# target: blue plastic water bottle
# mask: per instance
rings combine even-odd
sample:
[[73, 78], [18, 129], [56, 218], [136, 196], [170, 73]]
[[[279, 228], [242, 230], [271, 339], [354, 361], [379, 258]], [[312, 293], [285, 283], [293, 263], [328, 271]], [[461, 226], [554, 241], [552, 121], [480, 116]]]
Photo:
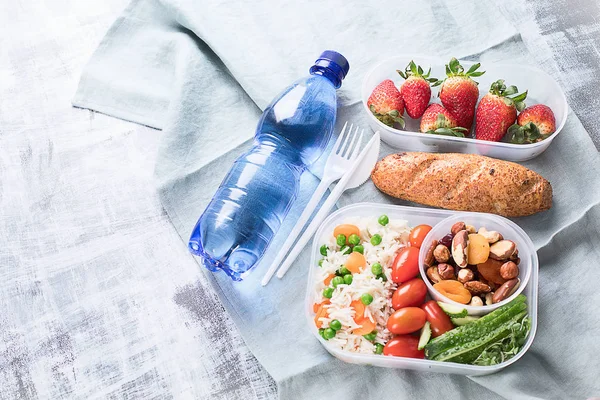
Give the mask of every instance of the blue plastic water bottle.
[[239, 280], [260, 260], [277, 231], [297, 196], [300, 177], [306, 168], [316, 161], [325, 149], [334, 129], [336, 114], [336, 93], [349, 69], [348, 61], [339, 53], [325, 50], [310, 69], [310, 75], [297, 81], [283, 91], [265, 110], [257, 126], [253, 148], [236, 160], [206, 209], [199, 219], [190, 237], [189, 248], [192, 253], [201, 257], [205, 266], [212, 272], [222, 268], [233, 280]]

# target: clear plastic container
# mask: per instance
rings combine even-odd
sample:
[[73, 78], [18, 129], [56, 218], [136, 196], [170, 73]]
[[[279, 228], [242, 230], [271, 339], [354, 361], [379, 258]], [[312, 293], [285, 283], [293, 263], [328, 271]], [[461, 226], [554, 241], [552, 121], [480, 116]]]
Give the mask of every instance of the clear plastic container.
[[[313, 320], [314, 316], [312, 307], [316, 299], [313, 298], [314, 272], [317, 267], [317, 261], [321, 256], [319, 250], [319, 245], [333, 230], [335, 226], [352, 217], [377, 217], [382, 214], [386, 214], [392, 219], [402, 219], [408, 221], [409, 226], [415, 226], [421, 224], [427, 224], [434, 226], [445, 219], [461, 213], [453, 211], [389, 205], [373, 203], [358, 203], [340, 209], [330, 215], [321, 225], [314, 237], [311, 253], [311, 262], [309, 268], [307, 294], [305, 301], [305, 313], [310, 330], [330, 354], [345, 362], [391, 368], [397, 368], [431, 372], [448, 373], [467, 375], [484, 375], [494, 373], [506, 367], [519, 360], [532, 344], [536, 332], [537, 322], [538, 280], [538, 265], [536, 252], [530, 240], [525, 242], [518, 252], [525, 251], [531, 258], [527, 261], [531, 264], [529, 281], [524, 286], [523, 294], [527, 296], [529, 317], [531, 318], [531, 330], [523, 347], [519, 353], [509, 360], [493, 366], [479, 366], [445, 362], [370, 354], [359, 354], [338, 349], [332, 346], [320, 336]], [[522, 263], [525, 257], [521, 257]], [[520, 232], [524, 232], [517, 227]]]
[[[382, 140], [393, 147], [410, 151], [472, 153], [512, 161], [523, 161], [531, 159], [544, 152], [561, 130], [567, 119], [568, 107], [564, 93], [555, 80], [543, 71], [531, 66], [512, 64], [500, 64], [484, 62], [480, 68], [485, 74], [475, 79], [479, 82], [480, 99], [489, 91], [491, 83], [499, 79], [504, 79], [508, 85], [516, 85], [521, 92], [528, 89], [528, 96], [524, 103], [531, 105], [540, 103], [549, 106], [554, 113], [556, 121], [556, 130], [549, 138], [537, 143], [520, 145], [503, 142], [494, 142], [472, 139], [419, 133], [420, 120], [413, 120], [405, 114], [406, 125], [405, 130], [394, 129], [378, 121], [367, 108], [367, 101], [374, 88], [384, 79], [391, 79], [399, 85], [404, 81], [395, 70], [403, 70], [412, 59], [426, 70], [431, 66], [431, 76], [440, 79], [445, 77], [445, 65], [449, 60], [436, 57], [413, 55], [400, 55], [388, 59], [376, 65], [364, 78], [362, 89], [362, 100], [369, 124], [374, 131], [380, 131]], [[432, 102], [440, 102], [437, 96], [440, 88], [432, 88]], [[461, 61], [461, 65], [467, 70], [474, 62]]]
[[513, 294], [503, 301], [489, 306], [477, 307], [470, 306], [458, 303], [442, 295], [437, 291], [433, 287], [426, 275], [426, 270], [424, 264], [425, 257], [428, 250], [427, 246], [422, 246], [419, 256], [419, 267], [420, 273], [428, 289], [430, 296], [435, 300], [457, 305], [461, 306], [467, 309], [469, 315], [477, 316], [484, 315], [509, 302], [522, 293], [531, 276], [532, 267], [535, 263], [536, 269], [538, 263], [537, 254], [531, 240], [523, 230], [511, 221], [503, 217], [492, 214], [468, 212], [460, 212], [447, 218], [435, 225], [425, 238], [423, 243], [431, 243], [434, 239], [438, 240], [449, 233], [453, 224], [462, 221], [466, 224], [475, 226], [477, 229], [483, 226], [490, 231], [497, 231], [503, 235], [504, 239], [514, 241], [517, 247], [521, 261], [519, 264], [519, 274], [520, 284]]

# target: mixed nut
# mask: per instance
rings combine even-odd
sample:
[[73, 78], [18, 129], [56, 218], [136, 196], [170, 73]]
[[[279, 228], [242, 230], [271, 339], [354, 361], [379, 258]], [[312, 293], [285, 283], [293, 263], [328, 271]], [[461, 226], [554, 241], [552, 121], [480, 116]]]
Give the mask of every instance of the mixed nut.
[[457, 222], [451, 228], [450, 233], [439, 240], [435, 240], [431, 243], [425, 258], [426, 274], [435, 289], [446, 297], [459, 303], [474, 306], [490, 305], [504, 300], [514, 293], [520, 284], [519, 275], [519, 260], [517, 245], [513, 241], [504, 239], [501, 233], [494, 231], [488, 231], [485, 227], [481, 227], [477, 231], [473, 225], [468, 225], [463, 222]]

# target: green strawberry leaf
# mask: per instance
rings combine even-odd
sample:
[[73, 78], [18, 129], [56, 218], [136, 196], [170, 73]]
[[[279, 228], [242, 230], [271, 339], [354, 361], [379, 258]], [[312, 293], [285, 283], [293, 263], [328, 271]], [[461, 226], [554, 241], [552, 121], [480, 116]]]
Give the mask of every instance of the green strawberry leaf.
[[514, 102], [522, 102], [526, 99], [528, 92], [529, 91], [526, 91], [512, 98]]
[[511, 143], [520, 144], [534, 143], [541, 140], [545, 139], [548, 135], [541, 135], [541, 134], [537, 126], [531, 122], [530, 122], [522, 126], [517, 125], [519, 124], [514, 124], [509, 127], [507, 131], [508, 136]]
[[406, 80], [408, 78], [408, 74], [407, 76], [403, 71], [400, 70], [396, 70], [396, 71], [402, 78]]
[[[481, 64], [479, 63], [475, 63], [477, 64], [473, 64], [469, 69], [466, 74], [469, 75], [470, 75], [474, 72], [479, 68]], [[480, 73], [483, 74], [483, 72]]]
[[429, 132], [426, 133], [441, 135], [447, 136], [460, 137], [464, 138], [465, 137], [463, 133], [455, 128], [437, 128], [439, 129], [427, 131]]
[[505, 89], [503, 95], [506, 96], [512, 95], [518, 93], [518, 89], [516, 86], [512, 85]]

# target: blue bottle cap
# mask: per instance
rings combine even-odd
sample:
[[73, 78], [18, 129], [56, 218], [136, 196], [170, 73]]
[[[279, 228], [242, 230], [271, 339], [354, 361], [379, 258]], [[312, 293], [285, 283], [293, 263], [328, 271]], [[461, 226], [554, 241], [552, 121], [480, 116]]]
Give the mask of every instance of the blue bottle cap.
[[342, 81], [345, 77], [349, 70], [349, 63], [345, 57], [341, 54], [335, 51], [329, 50], [325, 50], [315, 62], [313, 66], [310, 70], [311, 73], [317, 70], [321, 69], [325, 69], [329, 71], [335, 75], [339, 81], [340, 86]]

